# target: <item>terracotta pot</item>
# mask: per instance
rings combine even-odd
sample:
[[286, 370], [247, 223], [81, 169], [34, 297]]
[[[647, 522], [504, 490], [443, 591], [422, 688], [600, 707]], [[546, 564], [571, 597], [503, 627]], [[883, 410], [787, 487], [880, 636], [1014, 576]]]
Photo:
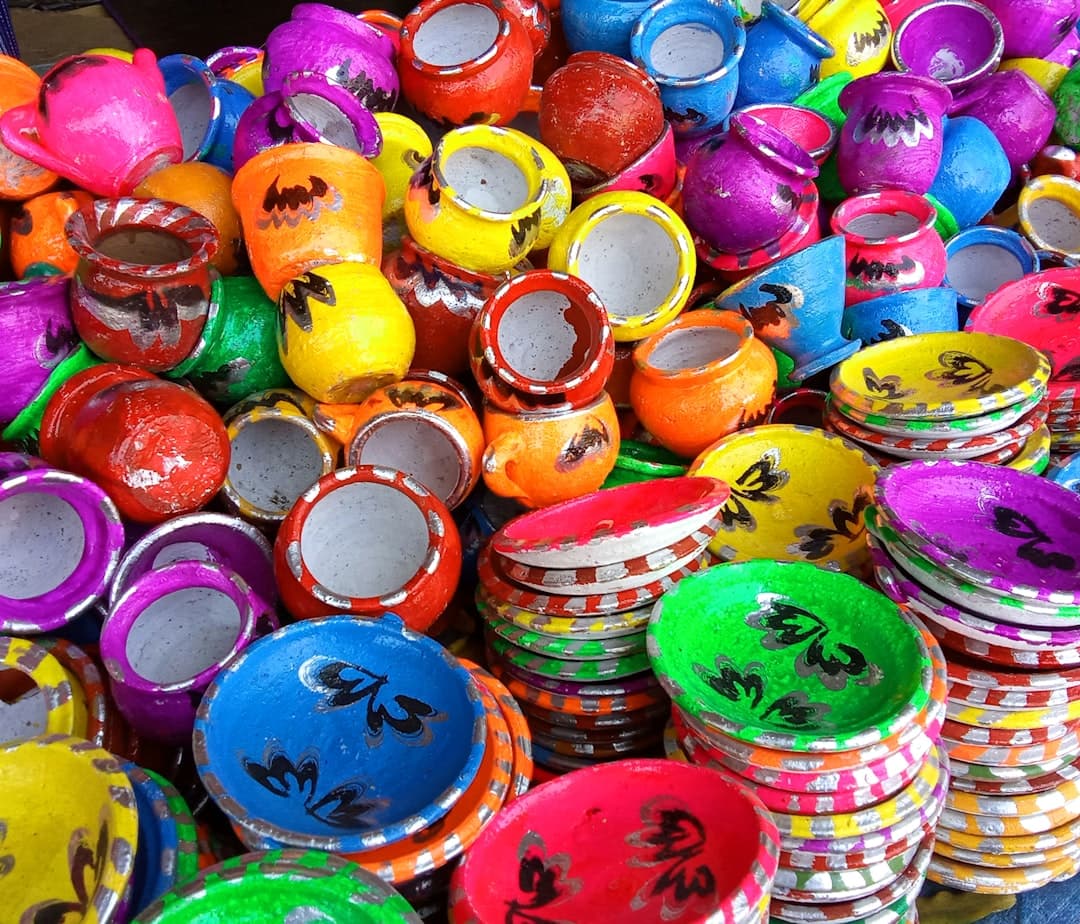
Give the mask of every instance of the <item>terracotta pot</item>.
[[888, 61], [893, 30], [879, 0], [813, 0], [797, 5], [797, 15], [836, 50], [835, 55], [822, 61], [819, 79], [823, 80], [839, 73], [847, 73], [856, 78], [879, 72]]
[[113, 362], [134, 363], [154, 372], [170, 369], [183, 360], [195, 346], [206, 320], [210, 302], [210, 260], [219, 247], [216, 229], [208, 219], [189, 208], [159, 199], [100, 199], [72, 215], [66, 225], [69, 242], [80, 258], [72, 286], [72, 316], [81, 337], [98, 356]]
[[[59, 178], [56, 174], [15, 153], [0, 143], [0, 199], [22, 201], [44, 193], [58, 182]], [[41, 86], [41, 77], [17, 58], [0, 54], [0, 114], [13, 107], [31, 104], [35, 101]]]
[[640, 343], [634, 351], [635, 370], [631, 382], [630, 402], [643, 427], [665, 447], [684, 458], [693, 458], [718, 439], [742, 427], [764, 422], [775, 395], [777, 368], [771, 350], [755, 337], [751, 323], [732, 311], [696, 311], [685, 314], [663, 330]]
[[25, 201], [13, 216], [9, 228], [8, 242], [12, 267], [17, 278], [21, 278], [35, 272], [57, 271], [63, 274], [73, 274], [80, 259], [68, 241], [66, 223], [74, 212], [91, 205], [95, 198], [81, 189], [59, 192], [45, 193]]

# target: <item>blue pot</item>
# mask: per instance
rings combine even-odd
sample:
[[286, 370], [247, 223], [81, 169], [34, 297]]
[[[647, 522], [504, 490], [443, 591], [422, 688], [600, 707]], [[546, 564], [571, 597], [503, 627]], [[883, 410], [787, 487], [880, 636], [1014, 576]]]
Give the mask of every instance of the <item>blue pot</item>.
[[739, 63], [745, 47], [746, 33], [741, 17], [730, 3], [705, 0], [660, 0], [638, 18], [630, 38], [630, 47], [635, 63], [646, 70], [659, 86], [666, 116], [678, 136], [703, 135], [721, 125], [732, 109], [739, 83]]
[[992, 131], [979, 119], [962, 116], [944, 120], [943, 147], [940, 165], [929, 192], [949, 210], [961, 230], [974, 226], [991, 211], [1009, 185], [1012, 173], [1006, 152]]
[[761, 3], [762, 17], [747, 31], [745, 48], [739, 68], [739, 85], [734, 108], [739, 109], [751, 104], [770, 102], [791, 102], [818, 81], [821, 62], [834, 56], [834, 50], [829, 43], [800, 20], [770, 0]]
[[904, 291], [863, 301], [845, 308], [843, 317], [842, 330], [845, 336], [860, 340], [865, 345], [922, 333], [958, 331], [960, 327], [957, 308], [957, 297], [955, 291], [946, 287], [932, 287]]
[[795, 366], [789, 377], [795, 384], [825, 370], [855, 353], [862, 344], [846, 339], [841, 333], [841, 322], [845, 297], [844, 238], [835, 234], [768, 266], [725, 290], [708, 307], [737, 311], [749, 320], [757, 336], [769, 346], [793, 358]]
[[197, 160], [205, 161], [233, 173], [233, 145], [240, 116], [256, 98], [244, 87], [232, 81], [217, 77], [202, 60], [188, 54], [175, 54], [160, 59], [158, 64], [165, 81], [166, 93], [180, 123], [185, 161]]
[[1062, 486], [1075, 493], [1080, 493], [1080, 453], [1071, 456], [1063, 465], [1053, 465], [1047, 470], [1046, 475], [1051, 481]]
[[[169, 807], [166, 794], [156, 780], [134, 763], [125, 762], [122, 767], [132, 784], [138, 815], [138, 847], [135, 857], [129, 912], [132, 917], [139, 914], [150, 904], [178, 883], [177, 856], [181, 846], [178, 820]], [[192, 823], [189, 816], [181, 822]]]
[[654, 0], [564, 0], [560, 8], [561, 23], [567, 46], [571, 53], [590, 50], [606, 52], [630, 60], [630, 35], [637, 20], [650, 6]]
[[1026, 238], [1011, 229], [980, 225], [960, 232], [946, 242], [947, 265], [944, 283], [956, 290], [962, 324], [974, 307], [981, 303], [990, 292], [1007, 283], [1039, 271], [1041, 267], [1039, 256]]

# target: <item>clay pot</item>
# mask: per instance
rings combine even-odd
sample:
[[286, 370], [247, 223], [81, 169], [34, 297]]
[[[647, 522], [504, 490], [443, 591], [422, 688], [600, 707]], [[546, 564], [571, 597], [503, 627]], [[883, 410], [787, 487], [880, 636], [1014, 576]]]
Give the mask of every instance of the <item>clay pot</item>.
[[681, 457], [693, 458], [716, 440], [744, 426], [763, 422], [775, 395], [777, 368], [771, 350], [755, 337], [751, 323], [732, 311], [694, 311], [686, 314], [637, 346], [634, 353], [635, 370], [631, 382], [631, 404], [643, 427], [664, 446]]
[[630, 37], [634, 26], [639, 18], [652, 4], [653, 0], [565, 0], [557, 6], [565, 39], [570, 51], [576, 53], [590, 51], [601, 52], [626, 59], [630, 57]]
[[8, 240], [12, 268], [18, 278], [40, 272], [74, 273], [79, 261], [78, 255], [68, 242], [65, 222], [77, 211], [92, 204], [94, 197], [80, 189], [42, 194], [24, 202], [11, 219]]
[[382, 137], [382, 148], [378, 155], [372, 158], [372, 162], [383, 178], [386, 191], [382, 214], [384, 253], [399, 247], [405, 232], [404, 204], [411, 179], [416, 170], [433, 151], [432, 142], [424, 128], [415, 121], [398, 113], [378, 113], [375, 118]]
[[801, 148], [806, 151], [820, 168], [835, 148], [839, 135], [838, 124], [816, 110], [799, 105], [783, 103], [764, 103], [746, 107], [742, 111], [753, 115], [785, 134]]
[[[15, 153], [0, 143], [0, 199], [22, 201], [44, 193], [58, 182], [59, 178], [56, 174]], [[28, 66], [14, 57], [0, 54], [0, 113], [14, 107], [34, 103], [41, 86], [41, 77]]]
[[913, 11], [899, 26], [893, 35], [891, 56], [897, 70], [910, 72], [939, 80], [955, 92], [994, 72], [1002, 58], [1004, 41], [1001, 23], [988, 8], [975, 0], [935, 0]]
[[81, 258], [72, 283], [72, 316], [80, 336], [97, 355], [108, 361], [137, 364], [150, 371], [162, 371], [176, 366], [192, 351], [205, 324], [210, 302], [210, 260], [218, 249], [218, 236], [211, 221], [191, 209], [160, 199], [101, 199], [73, 214], [66, 225], [69, 243]]
[[1002, 146], [989, 128], [979, 120], [971, 117], [956, 117], [945, 120], [941, 163], [929, 191], [935, 200], [947, 209], [961, 230], [976, 225], [990, 212], [1005, 192], [1011, 179], [1011, 166]]
[[680, 185], [680, 169], [676, 151], [675, 135], [670, 123], [666, 121], [659, 137], [639, 158], [615, 175], [593, 186], [576, 189], [576, 199], [582, 201], [607, 192], [627, 191], [644, 192], [674, 207], [671, 200], [676, 199]]
[[849, 73], [854, 79], [881, 71], [888, 60], [893, 29], [879, 0], [813, 0], [797, 5], [797, 15], [815, 32], [832, 45], [837, 53], [821, 62], [820, 79], [824, 80], [838, 73]]
[[947, 269], [944, 283], [956, 290], [958, 303], [966, 318], [973, 308], [984, 301], [986, 296], [1000, 287], [1023, 277], [1037, 273], [1041, 268], [1039, 256], [1029, 241], [1013, 230], [988, 225], [971, 227], [946, 241]]
[[1020, 58], [1045, 58], [1075, 29], [1078, 13], [1076, 0], [980, 0], [1000, 21], [1004, 37], [1004, 57], [1009, 59]]

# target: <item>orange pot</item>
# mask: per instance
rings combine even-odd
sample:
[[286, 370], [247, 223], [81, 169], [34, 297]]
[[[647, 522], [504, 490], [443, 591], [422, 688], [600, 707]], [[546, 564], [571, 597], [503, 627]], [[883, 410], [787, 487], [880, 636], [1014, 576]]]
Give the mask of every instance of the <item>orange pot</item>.
[[668, 450], [692, 459], [718, 439], [742, 427], [764, 422], [776, 391], [777, 367], [771, 350], [754, 335], [753, 327], [737, 312], [704, 310], [686, 313], [659, 332], [642, 341], [634, 350], [634, 370], [630, 387], [631, 404], [642, 425]]
[[[46, 191], [58, 182], [59, 176], [16, 154], [0, 142], [0, 199], [20, 201], [30, 198]], [[41, 77], [25, 64], [15, 58], [0, 54], [0, 113], [25, 104], [36, 103], [41, 84]]]
[[78, 256], [68, 241], [65, 228], [68, 218], [77, 211], [93, 202], [95, 197], [85, 191], [74, 190], [41, 194], [26, 201], [12, 219], [10, 229], [11, 264], [17, 278], [23, 278], [34, 264], [44, 264], [54, 267], [64, 274], [73, 274], [78, 264]]

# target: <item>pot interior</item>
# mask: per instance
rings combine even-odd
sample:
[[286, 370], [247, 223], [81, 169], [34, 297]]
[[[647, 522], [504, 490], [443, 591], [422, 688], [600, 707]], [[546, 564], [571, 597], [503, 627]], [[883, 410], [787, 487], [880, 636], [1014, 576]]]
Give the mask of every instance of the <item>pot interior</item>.
[[336, 146], [359, 152], [364, 149], [358, 138], [355, 126], [345, 113], [331, 101], [312, 93], [297, 93], [289, 97], [289, 106], [295, 117], [311, 125], [325, 141]]
[[462, 478], [462, 459], [458, 449], [446, 433], [418, 415], [390, 414], [371, 425], [363, 435], [350, 459], [350, 465], [378, 465], [407, 472], [446, 503], [453, 497]]
[[869, 212], [852, 218], [844, 224], [844, 232], [869, 240], [881, 240], [911, 234], [919, 229], [921, 225], [917, 217], [905, 212]]
[[995, 53], [996, 39], [992, 24], [980, 11], [960, 3], [951, 3], [929, 8], [910, 19], [899, 41], [899, 50], [905, 64], [913, 71], [944, 82], [954, 81], [974, 71], [991, 59]]
[[177, 118], [181, 132], [184, 161], [190, 160], [196, 157], [210, 130], [214, 106], [214, 101], [209, 88], [200, 78], [184, 84], [168, 95], [169, 102]]
[[496, 151], [478, 147], [466, 147], [453, 152], [441, 166], [443, 176], [456, 195], [471, 205], [493, 213], [508, 214], [520, 209], [529, 200], [530, 184], [522, 170], [508, 157]]
[[709, 26], [698, 22], [687, 22], [670, 26], [659, 33], [648, 50], [648, 59], [653, 70], [661, 75], [681, 79], [706, 75], [720, 68], [724, 62], [726, 49], [723, 38]]
[[0, 669], [0, 743], [38, 736], [46, 732], [48, 721], [48, 705], [44, 696], [31, 677], [16, 669]]
[[647, 216], [628, 213], [617, 213], [598, 223], [580, 245], [576, 274], [591, 285], [612, 316], [629, 317], [649, 314], [666, 303], [678, 283], [679, 255], [676, 246], [665, 229]]
[[234, 493], [260, 510], [284, 516], [299, 496], [323, 475], [323, 458], [320, 449], [305, 429], [284, 419], [269, 418], [248, 423], [239, 429], [232, 441], [228, 479]]
[[982, 301], [988, 294], [1007, 282], [1021, 278], [1024, 274], [1024, 268], [1019, 258], [1008, 249], [992, 244], [974, 244], [958, 250], [949, 257], [946, 274], [950, 285], [962, 295], [974, 301]]
[[186, 587], [164, 595], [150, 603], [136, 618], [129, 629], [125, 647], [126, 657], [136, 673], [149, 682], [162, 685], [182, 683], [192, 679], [225, 659], [234, 648], [242, 628], [241, 612], [233, 599], [223, 591], [213, 587]]
[[1047, 249], [1067, 254], [1080, 254], [1080, 217], [1074, 209], [1060, 200], [1044, 196], [1032, 200], [1027, 206], [1028, 220], [1033, 230]]
[[410, 497], [386, 484], [362, 482], [340, 486], [317, 500], [310, 511], [301, 530], [301, 556], [316, 581], [331, 592], [342, 596], [363, 598], [384, 596], [403, 587], [423, 565], [429, 546], [428, 524], [424, 514]]
[[494, 45], [499, 32], [499, 18], [493, 10], [477, 4], [462, 3], [449, 6], [435, 12], [422, 23], [414, 36], [413, 45], [414, 54], [421, 61], [436, 67], [451, 67], [464, 64], [479, 57]]
[[675, 372], [699, 368], [705, 365], [730, 358], [739, 350], [742, 340], [736, 332], [720, 327], [703, 326], [677, 329], [665, 334], [649, 355], [648, 361], [651, 366], [663, 372]]
[[74, 573], [82, 560], [86, 542], [84, 525], [76, 509], [64, 499], [46, 492], [28, 492], [13, 495], [0, 501], [0, 596], [18, 600], [33, 599], [57, 589]]
[[132, 264], [151, 266], [174, 263], [186, 260], [192, 256], [193, 250], [182, 238], [163, 230], [153, 228], [123, 227], [105, 232], [95, 243], [94, 250], [107, 257]]
[[501, 315], [495, 334], [495, 342], [502, 360], [517, 376], [535, 381], [556, 383], [571, 377], [586, 365], [591, 353], [590, 327], [586, 313], [561, 293], [554, 291], [538, 291], [525, 294], [514, 300]]

